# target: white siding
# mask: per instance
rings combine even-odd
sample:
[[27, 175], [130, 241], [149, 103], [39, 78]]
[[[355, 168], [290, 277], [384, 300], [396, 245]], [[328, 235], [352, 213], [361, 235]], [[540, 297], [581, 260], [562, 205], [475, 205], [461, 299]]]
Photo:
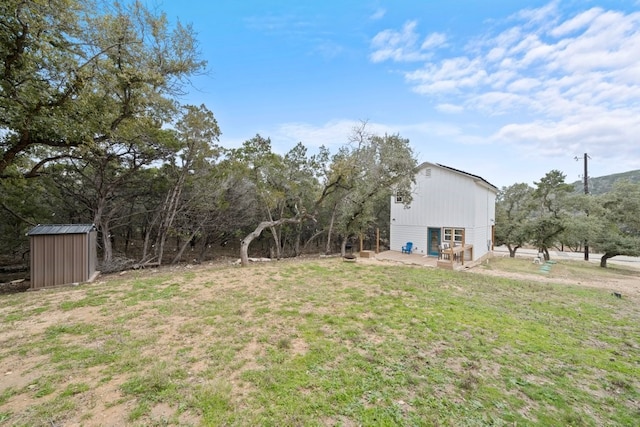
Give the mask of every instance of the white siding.
[[422, 254], [427, 254], [427, 227], [417, 226], [405, 226], [401, 225], [397, 226], [391, 225], [392, 229], [391, 236], [391, 250], [401, 251], [401, 248], [406, 245], [407, 242], [413, 242], [413, 253]]
[[496, 196], [495, 192], [483, 185], [478, 184], [475, 194], [475, 209], [474, 234], [473, 239], [467, 242], [474, 245], [474, 259], [478, 259], [487, 254], [490, 250], [492, 235], [492, 228], [495, 218], [495, 200]]
[[413, 201], [406, 209], [403, 204], [394, 202], [396, 198], [392, 196], [390, 214], [390, 250], [399, 251], [409, 240], [414, 243], [415, 253], [427, 254], [427, 236], [428, 228], [465, 228], [465, 243], [474, 245], [474, 259], [478, 259], [487, 253], [487, 242], [491, 237], [491, 220], [495, 218], [495, 190], [471, 176], [432, 164], [425, 164], [416, 177], [416, 182], [412, 191]]

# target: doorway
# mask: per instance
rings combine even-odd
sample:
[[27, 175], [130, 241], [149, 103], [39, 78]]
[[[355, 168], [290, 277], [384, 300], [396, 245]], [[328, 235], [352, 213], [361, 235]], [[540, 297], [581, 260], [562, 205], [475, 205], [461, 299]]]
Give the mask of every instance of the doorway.
[[441, 242], [441, 228], [428, 228], [428, 256], [439, 256], [439, 246]]

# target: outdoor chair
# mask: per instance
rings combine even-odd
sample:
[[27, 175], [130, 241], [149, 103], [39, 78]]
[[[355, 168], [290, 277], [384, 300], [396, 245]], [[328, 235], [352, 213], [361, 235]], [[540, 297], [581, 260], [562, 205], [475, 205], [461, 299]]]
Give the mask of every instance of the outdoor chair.
[[449, 258], [449, 253], [445, 252], [448, 248], [448, 244], [446, 243], [442, 243], [444, 244], [438, 245], [439, 253], [439, 259], [444, 259], [448, 260]]
[[412, 252], [412, 248], [413, 244], [412, 242], [407, 242], [405, 246], [402, 247], [402, 253], [405, 253], [409, 254]]

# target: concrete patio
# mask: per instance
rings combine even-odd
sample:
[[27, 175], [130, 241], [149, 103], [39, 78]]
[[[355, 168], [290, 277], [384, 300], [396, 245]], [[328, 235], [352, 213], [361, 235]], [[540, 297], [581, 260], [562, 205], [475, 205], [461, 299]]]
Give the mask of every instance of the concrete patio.
[[[374, 255], [374, 257], [369, 259], [380, 261], [386, 261], [397, 262], [410, 265], [416, 265], [435, 268], [437, 265], [437, 257], [431, 257], [419, 254], [408, 254], [395, 251], [384, 251]], [[358, 258], [363, 260], [367, 258]]]

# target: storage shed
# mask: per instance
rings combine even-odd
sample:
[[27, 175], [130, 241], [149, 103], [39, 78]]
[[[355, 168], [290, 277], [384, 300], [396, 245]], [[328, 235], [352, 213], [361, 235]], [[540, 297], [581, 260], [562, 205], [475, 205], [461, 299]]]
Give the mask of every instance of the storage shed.
[[96, 227], [92, 224], [39, 224], [27, 233], [30, 238], [30, 249], [31, 289], [39, 289], [58, 285], [91, 281], [97, 276], [96, 267], [97, 257], [96, 248], [97, 234]]

